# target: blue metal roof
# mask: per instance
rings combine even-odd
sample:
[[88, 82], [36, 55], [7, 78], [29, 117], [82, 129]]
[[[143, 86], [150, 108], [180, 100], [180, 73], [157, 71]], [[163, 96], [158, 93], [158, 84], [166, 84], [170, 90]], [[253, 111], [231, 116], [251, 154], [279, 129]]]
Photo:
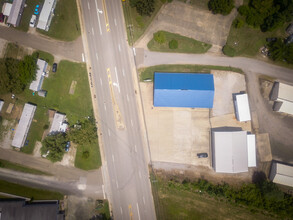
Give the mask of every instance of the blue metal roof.
[[202, 108], [213, 108], [214, 90], [214, 82], [212, 74], [186, 73], [161, 73], [155, 72], [154, 79], [154, 106], [161, 107], [179, 107]]

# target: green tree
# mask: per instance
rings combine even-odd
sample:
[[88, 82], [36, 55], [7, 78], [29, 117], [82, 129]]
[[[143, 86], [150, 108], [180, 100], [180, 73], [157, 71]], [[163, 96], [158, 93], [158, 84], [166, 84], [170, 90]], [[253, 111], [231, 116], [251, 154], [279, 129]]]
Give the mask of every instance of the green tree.
[[268, 45], [269, 49], [269, 54], [270, 58], [271, 58], [275, 61], [280, 61], [284, 59], [285, 59], [287, 53], [287, 47], [283, 40], [279, 38], [276, 40], [278, 41], [272, 42]]
[[66, 143], [68, 142], [68, 138], [66, 134], [64, 133], [58, 133], [56, 134], [50, 135], [45, 138], [42, 143], [41, 153], [45, 155], [48, 151], [49, 153], [47, 157], [47, 158], [53, 162], [61, 161], [63, 157], [65, 151]]
[[237, 18], [235, 19], [234, 20], [232, 25], [237, 29], [241, 28], [242, 26], [243, 28], [244, 22], [242, 19]]
[[76, 126], [70, 129], [69, 136], [70, 140], [78, 144], [86, 144], [94, 142], [97, 137], [97, 129], [94, 122], [90, 120], [86, 120], [80, 123]]
[[234, 5], [234, 0], [210, 0], [208, 3], [208, 7], [210, 11], [211, 11], [215, 14], [219, 14], [226, 15], [230, 14], [230, 13], [235, 6]]
[[143, 15], [150, 16], [152, 14], [155, 8], [154, 5], [154, 0], [130, 0], [130, 5], [131, 7], [135, 7], [138, 14], [140, 14], [142, 17]]
[[154, 40], [160, 44], [161, 44], [165, 43], [166, 39], [165, 33], [163, 31], [159, 31], [155, 33], [154, 34]]

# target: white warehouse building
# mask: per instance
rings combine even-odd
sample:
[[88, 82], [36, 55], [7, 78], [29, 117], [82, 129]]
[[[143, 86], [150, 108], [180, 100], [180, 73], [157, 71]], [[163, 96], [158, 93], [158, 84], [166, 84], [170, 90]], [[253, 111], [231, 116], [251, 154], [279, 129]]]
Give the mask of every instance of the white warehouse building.
[[45, 1], [40, 14], [37, 26], [37, 28], [47, 31], [48, 31], [51, 23], [54, 12], [54, 11], [56, 4], [56, 0], [45, 0]]
[[17, 126], [15, 134], [12, 142], [12, 146], [19, 148], [23, 147], [25, 141], [30, 127], [31, 123], [33, 119], [36, 108], [36, 107], [37, 106], [26, 103], [23, 110], [18, 126]]
[[241, 122], [250, 121], [251, 119], [250, 109], [249, 105], [248, 96], [247, 94], [236, 94], [234, 99], [235, 111], [236, 116], [237, 120]]

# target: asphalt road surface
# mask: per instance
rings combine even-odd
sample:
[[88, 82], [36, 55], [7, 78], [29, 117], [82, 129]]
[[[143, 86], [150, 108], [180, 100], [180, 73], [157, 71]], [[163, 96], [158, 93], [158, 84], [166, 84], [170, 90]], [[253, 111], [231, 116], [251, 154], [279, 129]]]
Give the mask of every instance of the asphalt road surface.
[[[156, 219], [155, 212], [150, 183], [148, 169], [144, 154], [135, 92], [133, 84], [132, 71], [130, 59], [131, 55], [126, 39], [125, 27], [123, 22], [123, 18], [121, 1], [117, 0], [82, 0], [81, 5], [82, 13], [85, 31], [87, 36], [88, 51], [89, 57], [87, 61], [91, 67], [91, 75], [93, 82], [97, 101], [92, 104], [97, 105], [99, 113], [99, 127], [103, 143], [106, 161], [105, 165], [109, 179], [105, 182], [107, 195], [112, 205], [113, 215], [115, 219], [144, 219], [151, 220]], [[117, 119], [114, 113], [114, 109], [120, 112], [124, 128], [122, 129], [117, 126]]]

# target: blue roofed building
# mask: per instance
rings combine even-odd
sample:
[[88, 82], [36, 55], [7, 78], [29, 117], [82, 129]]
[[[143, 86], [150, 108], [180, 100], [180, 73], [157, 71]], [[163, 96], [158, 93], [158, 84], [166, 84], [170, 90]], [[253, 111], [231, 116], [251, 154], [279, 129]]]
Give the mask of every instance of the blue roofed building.
[[186, 73], [171, 73], [155, 72], [154, 77], [154, 107], [175, 107], [198, 108], [213, 108], [214, 92], [214, 79], [212, 74]]

